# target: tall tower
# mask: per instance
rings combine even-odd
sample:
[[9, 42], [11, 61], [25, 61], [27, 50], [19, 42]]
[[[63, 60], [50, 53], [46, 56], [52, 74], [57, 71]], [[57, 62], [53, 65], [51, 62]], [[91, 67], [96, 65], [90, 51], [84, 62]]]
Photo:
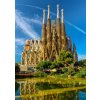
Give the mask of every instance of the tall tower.
[[62, 46], [62, 50], [67, 50], [67, 42], [65, 29], [64, 18], [64, 10], [62, 8], [61, 13], [62, 17], [61, 24], [61, 34]]
[[57, 13], [56, 26], [57, 38], [58, 47], [58, 51], [62, 50], [61, 49], [61, 30], [60, 17], [60, 9], [58, 4], [57, 6]]
[[48, 11], [47, 24], [47, 46], [48, 54], [48, 58], [49, 58], [51, 53], [52, 47], [52, 37], [51, 30], [51, 26], [50, 13], [50, 6], [48, 4]]
[[67, 40], [67, 46], [68, 52], [69, 50], [72, 54], [72, 42], [71, 38], [67, 36], [66, 38]]
[[74, 43], [73, 46], [73, 60], [78, 61], [78, 56], [76, 51], [76, 47]]
[[52, 47], [51, 56], [50, 57], [53, 62], [56, 58], [56, 57], [58, 54], [57, 45], [58, 47], [57, 40], [57, 34], [55, 25], [55, 21], [52, 21]]
[[45, 56], [46, 48], [46, 17], [45, 10], [43, 10], [43, 19], [42, 32], [42, 40], [43, 52], [43, 60], [45, 60]]

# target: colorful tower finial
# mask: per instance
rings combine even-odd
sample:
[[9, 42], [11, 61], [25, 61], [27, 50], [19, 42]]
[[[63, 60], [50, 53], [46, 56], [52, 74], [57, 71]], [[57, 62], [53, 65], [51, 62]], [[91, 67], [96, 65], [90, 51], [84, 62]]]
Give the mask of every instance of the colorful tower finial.
[[64, 10], [62, 8], [61, 13], [62, 17], [62, 21], [60, 22], [64, 23]]
[[57, 6], [57, 18], [60, 18], [60, 9], [58, 3]]
[[47, 23], [46, 22], [46, 16], [45, 12], [46, 12], [44, 8], [43, 13], [43, 24]]
[[50, 5], [48, 5], [48, 19], [50, 19]]

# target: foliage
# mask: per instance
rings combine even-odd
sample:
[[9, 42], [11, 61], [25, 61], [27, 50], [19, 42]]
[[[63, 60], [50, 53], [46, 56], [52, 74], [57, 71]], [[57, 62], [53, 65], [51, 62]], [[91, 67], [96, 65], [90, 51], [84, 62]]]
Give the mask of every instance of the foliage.
[[85, 78], [86, 76], [86, 68], [81, 68], [80, 71], [75, 74], [75, 76], [81, 78]]
[[86, 67], [86, 59], [82, 60], [75, 62], [74, 66]]
[[18, 63], [15, 63], [15, 73], [16, 73], [20, 72], [20, 68]]
[[46, 77], [48, 75], [46, 73], [42, 71], [39, 71], [35, 73], [34, 76], [39, 77]]
[[64, 67], [63, 63], [59, 61], [56, 61], [52, 62], [50, 67], [51, 69], [55, 68]]
[[42, 69], [49, 69], [51, 65], [51, 62], [49, 61], [41, 61], [37, 66], [36, 68], [42, 71], [44, 70]]
[[72, 66], [68, 66], [68, 75], [72, 75], [72, 77], [75, 73], [74, 67]]
[[62, 72], [65, 73], [69, 72], [68, 71], [68, 69], [69, 68], [66, 67], [62, 68]]
[[73, 59], [71, 58], [66, 58], [66, 60], [65, 60], [69, 65], [73, 63]]
[[57, 57], [57, 61], [61, 61], [65, 63], [69, 64], [73, 63], [73, 56], [71, 52], [64, 50], [62, 50], [59, 54], [58, 59]]

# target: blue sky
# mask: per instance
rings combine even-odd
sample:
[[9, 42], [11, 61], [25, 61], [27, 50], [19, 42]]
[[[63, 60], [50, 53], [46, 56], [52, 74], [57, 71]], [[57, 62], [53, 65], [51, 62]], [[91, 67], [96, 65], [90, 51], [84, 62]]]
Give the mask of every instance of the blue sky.
[[16, 46], [15, 51], [16, 49], [15, 58], [16, 62], [20, 62], [21, 58], [21, 53], [22, 53], [25, 42], [25, 40], [30, 39], [39, 39], [41, 38], [42, 24], [42, 10], [45, 9], [47, 10], [47, 6], [50, 5], [51, 13], [51, 19], [54, 20], [56, 19], [56, 5], [59, 4], [61, 9], [64, 9], [64, 17], [66, 29], [66, 34], [71, 37], [72, 41], [72, 42], [76, 44], [76, 48], [78, 53], [78, 58], [80, 59], [84, 59], [86, 56], [86, 1], [84, 0], [15, 0], [15, 22], [16, 26], [15, 35], [15, 44]]

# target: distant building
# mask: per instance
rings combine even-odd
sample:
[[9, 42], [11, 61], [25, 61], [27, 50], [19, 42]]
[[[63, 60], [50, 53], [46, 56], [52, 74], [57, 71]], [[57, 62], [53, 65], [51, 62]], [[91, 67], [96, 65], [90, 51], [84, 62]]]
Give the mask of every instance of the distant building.
[[65, 26], [64, 19], [64, 11], [62, 8], [61, 13], [61, 19], [60, 16], [60, 9], [58, 4], [57, 7], [57, 15], [56, 22], [53, 20], [51, 20], [50, 15], [50, 7], [48, 4], [48, 10], [47, 23], [46, 20], [46, 14], [44, 9], [43, 12], [43, 17], [42, 32], [42, 36], [41, 40], [27, 40], [25, 45], [24, 47], [24, 51], [22, 53], [21, 65], [23, 66], [23, 65], [27, 67], [35, 67], [39, 62], [43, 60], [43, 61], [47, 60], [50, 61], [54, 61], [59, 54], [59, 53], [61, 50], [65, 50], [70, 51], [73, 55], [73, 59], [75, 60], [79, 59], [77, 57], [76, 47], [75, 46], [73, 50], [72, 47], [72, 42], [70, 37], [66, 36]]

